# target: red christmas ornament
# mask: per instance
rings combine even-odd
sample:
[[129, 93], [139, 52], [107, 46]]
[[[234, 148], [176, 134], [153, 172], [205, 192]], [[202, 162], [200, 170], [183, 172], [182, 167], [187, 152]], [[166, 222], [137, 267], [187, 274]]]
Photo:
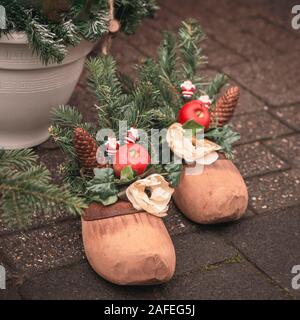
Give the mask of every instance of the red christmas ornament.
[[144, 172], [151, 161], [150, 155], [144, 147], [138, 144], [128, 144], [120, 147], [115, 156], [113, 168], [116, 176], [119, 177], [123, 168], [129, 166], [134, 170], [138, 176]]
[[184, 105], [179, 111], [178, 116], [178, 122], [182, 124], [190, 120], [193, 120], [203, 126], [204, 126], [205, 130], [209, 130], [210, 120], [210, 113], [208, 109], [204, 103], [198, 100], [192, 100]]
[[189, 99], [191, 98], [196, 90], [196, 88], [194, 84], [189, 80], [182, 82], [181, 87], [183, 97]]
[[131, 127], [127, 132], [127, 136], [125, 138], [125, 140], [124, 138], [126, 144], [135, 143], [139, 140], [139, 136], [138, 129]]
[[120, 146], [119, 141], [116, 140], [116, 138], [111, 138], [109, 137], [107, 142], [105, 144], [105, 150], [108, 156], [114, 156], [117, 152]]

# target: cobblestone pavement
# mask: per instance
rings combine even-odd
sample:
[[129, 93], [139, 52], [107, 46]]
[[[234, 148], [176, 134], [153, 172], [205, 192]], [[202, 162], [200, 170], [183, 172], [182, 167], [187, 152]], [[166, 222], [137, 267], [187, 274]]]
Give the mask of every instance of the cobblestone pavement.
[[[249, 189], [249, 206], [246, 216], [239, 222], [213, 226], [198, 226], [186, 220], [174, 206], [165, 221], [174, 241], [178, 258], [176, 276], [168, 284], [150, 287], [119, 287], [111, 284], [98, 277], [91, 269], [85, 259], [82, 246], [80, 220], [58, 211], [54, 216], [37, 216], [31, 229], [23, 232], [7, 229], [0, 221], [0, 263], [7, 268], [8, 290], [0, 290], [0, 298], [31, 299], [130, 299], [164, 298], [219, 299], [300, 299], [300, 291], [292, 288], [291, 281], [294, 275], [290, 272], [293, 265], [300, 265], [300, 192], [300, 151], [299, 127], [300, 123], [300, 63], [299, 59], [300, 45], [300, 32], [291, 28], [291, 9], [294, 1], [253, 0], [249, 1], [233, 0], [185, 0], [183, 6], [180, 0], [160, 0], [161, 9], [155, 19], [145, 22], [136, 35], [128, 37], [118, 35], [113, 45], [113, 53], [119, 63], [120, 72], [134, 78], [135, 72], [132, 66], [145, 56], [153, 56], [164, 29], [175, 30], [182, 19], [193, 17], [198, 19], [208, 35], [204, 50], [210, 61], [203, 71], [212, 76], [216, 71], [228, 73], [233, 82], [241, 86], [241, 100], [232, 124], [242, 135], [242, 139], [235, 149], [236, 155], [235, 162], [245, 178]], [[89, 120], [93, 120], [92, 107], [96, 100], [86, 89], [86, 80], [84, 72], [70, 103], [79, 107]], [[49, 141], [36, 148], [41, 160], [52, 170], [54, 180], [59, 180], [56, 167], [64, 159], [59, 150]]]

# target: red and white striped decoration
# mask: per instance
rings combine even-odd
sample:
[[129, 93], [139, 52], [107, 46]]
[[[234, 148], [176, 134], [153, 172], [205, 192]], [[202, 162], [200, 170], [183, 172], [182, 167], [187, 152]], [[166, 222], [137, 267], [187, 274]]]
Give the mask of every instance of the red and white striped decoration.
[[198, 100], [200, 101], [208, 108], [210, 107], [212, 102], [208, 95], [204, 95], [200, 96]]
[[132, 127], [127, 131], [127, 135], [124, 140], [126, 144], [136, 143], [139, 139], [139, 136], [138, 129]]
[[119, 148], [120, 146], [119, 140], [118, 142], [116, 139], [117, 138], [111, 138], [109, 137], [107, 142], [105, 144], [105, 150], [108, 156], [114, 156]]
[[183, 97], [186, 98], [191, 98], [196, 90], [196, 88], [194, 84], [189, 80], [187, 80], [183, 82], [180, 87], [181, 87]]

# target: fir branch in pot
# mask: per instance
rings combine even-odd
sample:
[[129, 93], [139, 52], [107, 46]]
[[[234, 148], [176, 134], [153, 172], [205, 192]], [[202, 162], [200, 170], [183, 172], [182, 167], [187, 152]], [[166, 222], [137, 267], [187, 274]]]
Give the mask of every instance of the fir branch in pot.
[[[105, 39], [103, 43], [103, 52], [107, 53], [109, 45], [106, 43], [111, 41], [110, 30], [110, 22], [115, 18], [120, 19], [121, 31], [128, 33], [132, 33], [143, 18], [151, 15], [156, 8], [154, 1], [138, 0], [133, 2], [105, 0], [48, 0], [44, 1], [24, 0], [1, 0], [1, 6], [5, 7], [6, 17], [6, 29], [0, 29], [0, 82], [4, 84], [0, 97], [3, 104], [0, 113], [0, 148], [9, 149], [21, 149], [35, 146], [48, 139], [49, 115], [51, 109], [68, 102], [82, 72], [86, 56], [91, 52], [96, 42], [101, 39]], [[131, 16], [126, 18], [126, 13], [120, 15], [120, 10], [125, 10]], [[114, 32], [118, 30], [114, 24]]]

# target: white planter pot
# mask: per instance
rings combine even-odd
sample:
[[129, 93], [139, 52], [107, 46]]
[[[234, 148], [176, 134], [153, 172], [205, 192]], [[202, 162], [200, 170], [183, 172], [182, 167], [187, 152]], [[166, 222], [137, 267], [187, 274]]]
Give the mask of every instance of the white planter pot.
[[15, 33], [8, 38], [4, 36], [0, 38], [0, 148], [9, 149], [17, 149], [31, 147], [39, 144], [45, 141], [49, 137], [48, 130], [50, 119], [50, 110], [61, 104], [66, 104], [70, 98], [82, 71], [86, 55], [92, 50], [93, 44], [83, 40], [78, 46], [70, 48], [66, 57], [61, 64], [53, 64], [46, 66], [42, 64], [37, 56], [32, 54], [32, 52], [28, 45], [26, 36], [22, 33]]

